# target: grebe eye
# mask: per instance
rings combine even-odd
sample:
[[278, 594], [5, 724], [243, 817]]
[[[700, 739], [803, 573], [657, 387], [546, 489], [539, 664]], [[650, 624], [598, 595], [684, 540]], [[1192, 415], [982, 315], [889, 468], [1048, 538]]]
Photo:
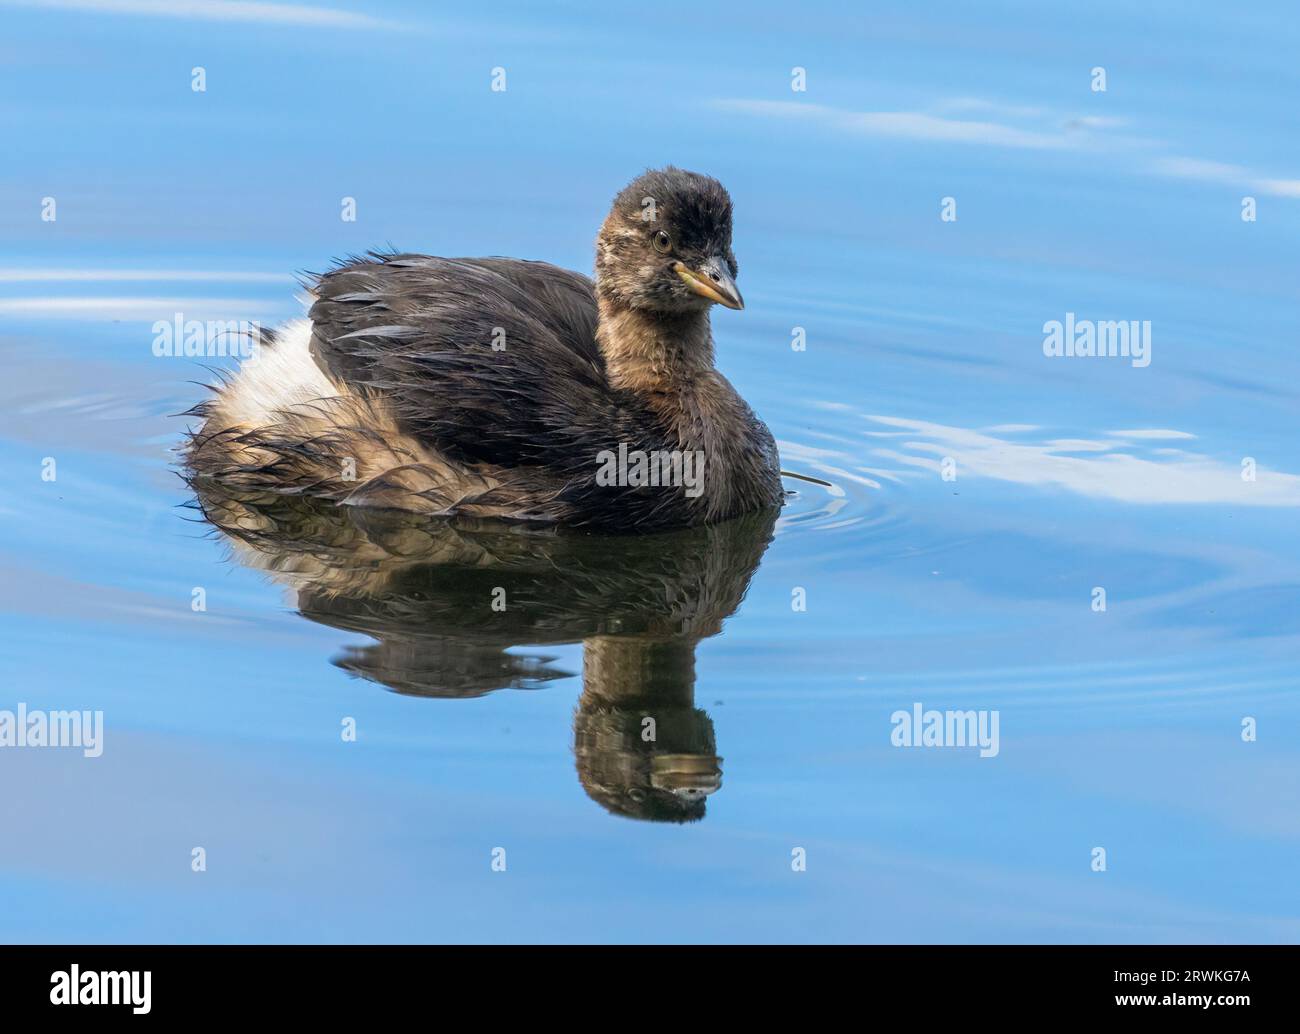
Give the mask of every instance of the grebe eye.
[[653, 236], [653, 244], [657, 251], [666, 254], [671, 250], [672, 244], [669, 235], [664, 231], [660, 230]]

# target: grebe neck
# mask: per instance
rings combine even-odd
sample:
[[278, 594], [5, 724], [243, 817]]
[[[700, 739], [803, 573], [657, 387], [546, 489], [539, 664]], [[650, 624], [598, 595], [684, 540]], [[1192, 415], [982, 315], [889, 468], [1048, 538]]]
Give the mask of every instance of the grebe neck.
[[596, 339], [604, 359], [610, 383], [617, 388], [652, 394], [664, 394], [682, 391], [714, 370], [714, 353], [708, 309], [675, 314], [654, 314], [628, 306], [606, 297], [599, 297], [599, 316]]

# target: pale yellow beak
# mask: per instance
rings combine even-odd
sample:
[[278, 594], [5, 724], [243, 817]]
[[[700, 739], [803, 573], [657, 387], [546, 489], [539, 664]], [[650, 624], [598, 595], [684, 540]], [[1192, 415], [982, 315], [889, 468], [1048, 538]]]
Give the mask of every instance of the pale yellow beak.
[[702, 264], [698, 270], [693, 270], [680, 261], [676, 261], [673, 268], [682, 280], [696, 293], [709, 300], [731, 309], [740, 310], [744, 308], [743, 299], [725, 263], [720, 258], [711, 258]]

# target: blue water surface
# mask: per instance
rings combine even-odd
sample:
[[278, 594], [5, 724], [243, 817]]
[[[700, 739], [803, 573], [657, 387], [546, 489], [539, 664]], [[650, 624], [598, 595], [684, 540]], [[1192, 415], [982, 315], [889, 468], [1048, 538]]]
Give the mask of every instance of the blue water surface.
[[[105, 750], [0, 748], [0, 938], [9, 941], [1295, 941], [1300, 934], [1300, 675], [1300, 460], [1298, 24], [1289, 4], [723, 3], [692, 13], [605, 4], [188, 4], [178, 8], [81, 0], [44, 9], [0, 1], [0, 601], [4, 708], [103, 710]], [[592, 629], [614, 635], [622, 582], [585, 618], [566, 587], [537, 605], [569, 633], [508, 639], [519, 674], [462, 693], [404, 692], [354, 665], [375, 637], [301, 614], [300, 586], [259, 566], [201, 523], [175, 454], [208, 373], [197, 360], [153, 355], [155, 320], [283, 320], [302, 313], [293, 274], [372, 247], [537, 258], [589, 272], [593, 237], [614, 192], [644, 168], [670, 163], [716, 175], [733, 193], [744, 312], [714, 314], [719, 365], [778, 438], [794, 493], [752, 574], [722, 564], [732, 597], [694, 650], [692, 729], [714, 739], [723, 781], [696, 823], [645, 822], [614, 815], [584, 788], [583, 640]], [[999, 713], [999, 752], [892, 746], [892, 714], [915, 706]], [[1078, 319], [1150, 321], [1150, 360], [1045, 356], [1044, 323]], [[417, 591], [416, 636], [449, 634], [420, 672], [436, 689], [459, 677], [470, 622], [435, 577]], [[564, 555], [555, 569], [625, 573]]]

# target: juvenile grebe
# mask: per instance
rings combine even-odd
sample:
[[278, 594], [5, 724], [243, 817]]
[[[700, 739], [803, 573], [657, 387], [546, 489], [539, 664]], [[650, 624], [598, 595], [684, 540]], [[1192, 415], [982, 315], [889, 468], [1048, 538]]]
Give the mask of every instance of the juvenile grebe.
[[239, 486], [440, 515], [550, 521], [565, 525], [632, 531], [709, 523], [781, 503], [778, 455], [771, 433], [715, 367], [709, 312], [712, 304], [742, 309], [731, 245], [732, 204], [716, 179], [670, 167], [640, 176], [617, 196], [596, 240], [595, 280], [545, 263], [501, 258], [453, 259], [407, 254], [378, 254], [348, 261], [313, 281], [310, 316], [264, 335], [260, 353], [191, 413], [205, 420], [190, 440], [187, 459], [193, 473]]

